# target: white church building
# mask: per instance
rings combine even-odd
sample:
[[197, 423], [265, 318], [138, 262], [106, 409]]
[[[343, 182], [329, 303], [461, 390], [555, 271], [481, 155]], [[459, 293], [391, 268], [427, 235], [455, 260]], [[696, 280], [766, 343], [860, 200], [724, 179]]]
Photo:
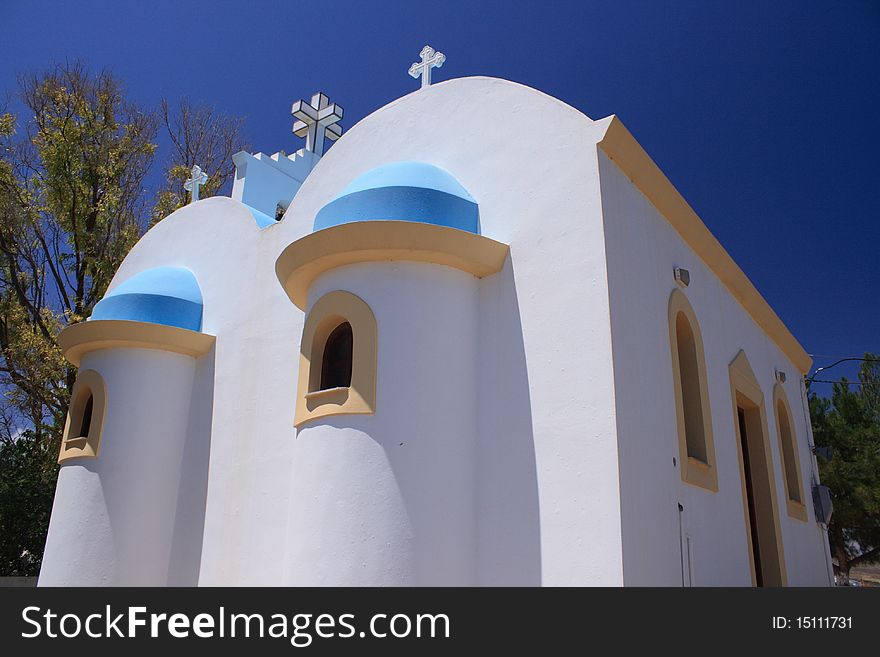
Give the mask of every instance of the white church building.
[[374, 112], [341, 135], [342, 109], [320, 94], [293, 107], [306, 148], [291, 156], [239, 153], [232, 196], [194, 201], [154, 226], [129, 253], [89, 320], [66, 328], [59, 338], [66, 357], [79, 368], [59, 461], [61, 465], [39, 585], [642, 586], [830, 585], [832, 576], [821, 497], [802, 380], [811, 358], [679, 193], [616, 116], [597, 120], [539, 91], [501, 79], [472, 76], [431, 85], [425, 74], [422, 88]]

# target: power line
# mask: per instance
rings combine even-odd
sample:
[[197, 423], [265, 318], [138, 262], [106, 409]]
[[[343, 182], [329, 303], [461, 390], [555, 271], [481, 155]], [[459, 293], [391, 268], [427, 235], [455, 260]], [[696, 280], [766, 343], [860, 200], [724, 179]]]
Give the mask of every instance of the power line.
[[880, 359], [857, 357], [845, 357], [840, 359], [829, 365], [817, 368], [813, 373], [812, 376], [805, 379], [807, 383], [814, 381], [816, 376], [822, 371], [827, 370], [840, 364], [845, 362], [852, 361], [870, 362], [875, 363], [880, 363]]

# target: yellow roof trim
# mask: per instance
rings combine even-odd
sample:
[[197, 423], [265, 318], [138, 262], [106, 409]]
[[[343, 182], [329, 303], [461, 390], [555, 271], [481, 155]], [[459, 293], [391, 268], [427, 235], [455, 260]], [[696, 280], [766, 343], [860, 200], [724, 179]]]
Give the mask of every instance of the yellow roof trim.
[[177, 327], [127, 320], [91, 320], [67, 326], [59, 335], [58, 342], [65, 356], [72, 364], [79, 366], [82, 356], [92, 351], [111, 348], [143, 348], [163, 350], [196, 357], [208, 352], [216, 341], [214, 336]]
[[808, 354], [748, 278], [660, 169], [616, 116], [601, 120], [607, 123], [607, 130], [598, 145], [606, 154], [630, 179], [723, 283], [756, 322], [803, 374], [809, 371], [812, 361]]
[[309, 288], [313, 280], [323, 272], [341, 266], [361, 262], [398, 260], [435, 263], [459, 269], [480, 278], [500, 271], [508, 254], [508, 246], [486, 237], [454, 228], [418, 222], [386, 220], [347, 223], [323, 229], [307, 235], [288, 245], [276, 261], [276, 274], [292, 302], [302, 310], [306, 310]]

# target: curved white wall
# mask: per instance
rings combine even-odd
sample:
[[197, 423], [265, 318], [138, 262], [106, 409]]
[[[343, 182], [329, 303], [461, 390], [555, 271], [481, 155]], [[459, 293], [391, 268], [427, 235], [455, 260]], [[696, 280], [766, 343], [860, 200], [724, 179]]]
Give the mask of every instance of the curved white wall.
[[69, 460], [61, 466], [39, 582], [40, 586], [101, 585], [167, 585], [176, 514], [183, 450], [186, 439], [195, 364], [193, 357], [156, 350], [120, 348], [89, 353], [82, 358], [81, 368], [97, 370], [104, 379], [107, 389], [107, 406], [98, 458]]
[[[315, 547], [288, 539], [306, 510], [289, 510], [291, 493], [312, 490], [305, 478], [318, 475], [301, 456], [309, 442], [293, 426], [299, 341], [304, 314], [288, 300], [274, 270], [276, 258], [290, 243], [312, 232], [316, 214], [356, 177], [377, 166], [404, 160], [424, 161], [449, 171], [479, 203], [481, 234], [510, 245], [511, 255], [502, 272], [474, 283], [480, 290], [478, 402], [479, 449], [470, 466], [478, 470], [478, 583], [486, 585], [617, 585], [623, 583], [616, 428], [606, 265], [596, 143], [607, 132], [607, 121], [595, 122], [555, 98], [517, 84], [491, 78], [464, 78], [441, 82], [398, 99], [354, 125], [320, 160], [297, 194], [283, 220], [260, 231], [246, 206], [229, 198], [213, 197], [192, 203], [155, 225], [125, 258], [110, 289], [143, 270], [159, 266], [186, 266], [197, 276], [204, 298], [203, 331], [218, 337], [204, 380], [216, 385], [202, 415], [189, 421], [210, 436], [210, 456], [200, 475], [206, 482], [202, 543], [197, 562], [199, 585], [267, 585], [316, 580], [303, 563], [292, 565], [292, 555]], [[437, 548], [421, 549], [427, 518], [410, 514], [412, 483], [398, 477], [400, 460], [415, 442], [399, 439], [396, 450], [378, 442], [375, 427], [385, 419], [391, 383], [380, 381], [378, 414], [375, 418], [351, 416], [320, 425], [340, 441], [358, 442], [368, 435], [387, 465], [389, 501], [381, 506], [393, 520], [374, 519], [414, 540], [406, 561], [384, 556], [389, 574], [382, 581], [421, 581], [419, 555], [436, 553], [436, 582], [452, 569], [444, 560], [461, 561], [459, 542], [472, 542], [470, 533], [459, 539], [451, 532], [438, 538]], [[398, 322], [392, 290], [366, 289], [378, 283], [355, 271], [344, 286], [370, 302], [379, 323], [380, 361], [387, 368], [387, 322]], [[439, 434], [450, 418], [427, 415], [423, 425], [414, 411], [409, 433]], [[411, 402], [430, 381], [405, 389], [397, 408]], [[559, 140], [526, 128], [539, 121], [552, 126]], [[382, 479], [364, 476], [373, 499], [380, 499]], [[326, 571], [332, 558], [319, 548], [315, 572]], [[477, 104], [485, 110], [461, 122], [461, 108]], [[349, 451], [328, 448], [341, 468]], [[459, 315], [470, 302], [459, 298], [448, 305]], [[448, 337], [431, 327], [431, 348]], [[389, 348], [402, 354], [414, 351], [404, 343]], [[330, 273], [316, 284], [330, 291]], [[522, 153], [542, 153], [525, 164]], [[307, 455], [321, 467], [316, 451]], [[303, 532], [316, 520], [304, 519]], [[427, 301], [414, 294], [416, 307]], [[432, 306], [421, 311], [435, 318]], [[419, 507], [431, 516], [428, 502]]]
[[362, 298], [372, 309], [378, 325], [378, 367], [376, 415], [338, 415], [307, 422], [297, 433], [294, 445], [284, 584], [291, 585], [466, 585], [476, 583], [476, 526], [475, 437], [477, 416], [478, 332], [478, 278], [447, 267], [423, 263], [389, 262], [351, 265], [326, 272], [312, 284], [309, 305], [331, 290], [347, 290]]

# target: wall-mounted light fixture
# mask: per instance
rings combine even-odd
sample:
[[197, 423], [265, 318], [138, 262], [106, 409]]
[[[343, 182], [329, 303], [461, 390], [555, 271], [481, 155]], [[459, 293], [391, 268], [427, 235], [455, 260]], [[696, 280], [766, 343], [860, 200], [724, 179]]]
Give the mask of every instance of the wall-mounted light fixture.
[[677, 284], [683, 287], [687, 287], [690, 282], [690, 275], [688, 270], [680, 267], [674, 267], [674, 276]]

